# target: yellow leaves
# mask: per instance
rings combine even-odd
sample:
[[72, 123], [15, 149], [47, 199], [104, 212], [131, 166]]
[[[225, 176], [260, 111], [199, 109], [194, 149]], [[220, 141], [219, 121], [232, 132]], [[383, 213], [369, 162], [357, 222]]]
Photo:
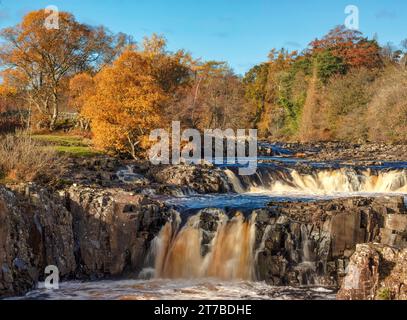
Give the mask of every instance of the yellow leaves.
[[[15, 73], [9, 75], [16, 87], [24, 91], [27, 101], [34, 104], [38, 111], [49, 118], [50, 130], [54, 129], [58, 117], [60, 106], [63, 102], [68, 81], [79, 70], [87, 71], [96, 70], [99, 66], [110, 62], [120, 48], [115, 42], [116, 38], [102, 27], [94, 28], [76, 21], [72, 14], [64, 12], [58, 12], [58, 29], [47, 28], [45, 24], [49, 15], [44, 9], [28, 13], [23, 19], [21, 23], [13, 27], [2, 30], [0, 36], [6, 41], [0, 42], [0, 60], [6, 70]], [[92, 86], [91, 80], [82, 76], [71, 83], [73, 93], [70, 98], [70, 103], [76, 110], [80, 109], [83, 102]], [[83, 94], [79, 94], [83, 90]]]
[[0, 97], [4, 97], [11, 96], [17, 93], [17, 89], [14, 87], [7, 86], [6, 84], [0, 84]]
[[90, 74], [86, 73], [79, 73], [69, 80], [69, 105], [74, 108], [78, 112], [80, 112], [86, 101], [88, 99], [93, 95], [94, 91], [94, 87], [95, 85], [94, 80]]
[[104, 68], [94, 79], [94, 94], [88, 98], [84, 105], [82, 114], [90, 119], [96, 146], [106, 150], [113, 150], [120, 153], [126, 153], [135, 156], [134, 148], [138, 147], [152, 129], [157, 128], [160, 124], [160, 106], [167, 98], [156, 79], [151, 74], [152, 68], [151, 59], [133, 50], [126, 50], [118, 60], [114, 62], [112, 66]]

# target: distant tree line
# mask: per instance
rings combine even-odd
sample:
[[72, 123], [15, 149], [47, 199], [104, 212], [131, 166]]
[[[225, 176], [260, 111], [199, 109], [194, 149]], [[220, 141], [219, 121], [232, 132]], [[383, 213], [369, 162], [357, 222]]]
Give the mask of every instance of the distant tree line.
[[180, 120], [185, 127], [202, 129], [211, 128], [258, 128], [261, 138], [272, 140], [318, 141], [327, 140], [399, 142], [407, 140], [407, 40], [398, 47], [389, 44], [381, 47], [376, 40], [366, 38], [359, 32], [338, 26], [321, 39], [315, 39], [302, 53], [272, 49], [268, 61], [255, 66], [243, 77], [237, 76], [226, 62], [197, 60], [185, 51], [171, 52], [167, 50], [165, 37], [154, 35], [138, 44], [126, 34], [113, 34], [104, 27], [94, 27], [77, 22], [72, 13], [60, 13], [60, 28], [56, 30], [44, 28], [45, 12], [40, 10], [27, 14], [19, 25], [1, 30], [0, 61], [1, 65], [0, 106], [4, 123], [10, 109], [22, 115], [20, 126], [33, 130], [57, 130], [69, 120], [60, 115], [64, 112], [76, 113], [75, 125], [78, 131], [91, 132], [96, 146], [107, 151], [137, 157], [147, 149], [150, 129], [165, 128], [174, 120]]

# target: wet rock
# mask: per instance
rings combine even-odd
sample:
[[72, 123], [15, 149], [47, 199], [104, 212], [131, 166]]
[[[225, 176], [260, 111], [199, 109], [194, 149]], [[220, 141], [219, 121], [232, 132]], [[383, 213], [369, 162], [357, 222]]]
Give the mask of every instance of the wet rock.
[[209, 193], [223, 193], [229, 191], [230, 187], [226, 177], [222, 170], [213, 168], [212, 166], [203, 166], [181, 165], [179, 166], [152, 166], [149, 172], [149, 176], [157, 183], [162, 184], [188, 188], [200, 194]]
[[407, 249], [398, 249], [384, 245], [376, 244], [362, 244], [357, 246], [356, 250], [351, 259], [347, 270], [347, 274], [342, 283], [340, 291], [338, 293], [337, 298], [341, 300], [389, 300], [393, 299], [402, 300], [407, 300]]
[[73, 227], [76, 245], [75, 254], [78, 267], [78, 277], [87, 277], [100, 278], [113, 276], [134, 275], [141, 271], [150, 243], [173, 214], [171, 210], [166, 208], [162, 203], [150, 200], [147, 196], [134, 194], [117, 189], [112, 189], [73, 187], [67, 191], [67, 205], [73, 217]]
[[201, 255], [204, 256], [210, 251], [210, 247], [211, 243], [215, 236], [217, 230], [221, 221], [227, 219], [226, 213], [222, 210], [218, 209], [213, 209], [210, 208], [199, 211], [200, 217], [199, 227], [202, 231], [201, 251]]
[[382, 144], [365, 142], [356, 144], [355, 143], [339, 142], [323, 142], [319, 143], [281, 143], [277, 144], [279, 148], [290, 152], [295, 155], [301, 154], [309, 160], [322, 161], [332, 161], [337, 160], [355, 162], [369, 164], [379, 164], [380, 162], [391, 161], [407, 161], [407, 144], [401, 144], [396, 145], [388, 144]]
[[69, 278], [74, 274], [76, 267], [73, 251], [74, 243], [72, 229], [72, 217], [57, 197], [51, 195], [46, 191], [33, 186], [19, 186], [14, 186], [14, 192], [1, 186], [0, 187], [0, 296], [19, 295], [33, 288], [37, 281], [44, 279], [45, 266], [54, 265], [58, 267], [61, 279]]
[[134, 166], [130, 165], [129, 165], [125, 168], [121, 169], [116, 172], [116, 176], [117, 176], [119, 180], [125, 184], [142, 185], [147, 185], [151, 182], [141, 174], [135, 172], [135, 170]]
[[346, 273], [350, 258], [355, 251], [358, 244], [372, 242], [376, 242], [406, 248], [407, 214], [403, 197], [394, 197], [379, 198], [354, 198], [307, 202], [271, 203], [267, 220], [267, 213], [263, 210], [257, 215], [256, 224], [256, 246], [257, 250], [256, 271], [258, 280], [264, 280], [275, 285], [279, 284], [296, 286], [301, 285], [322, 285], [335, 286], [339, 284]]

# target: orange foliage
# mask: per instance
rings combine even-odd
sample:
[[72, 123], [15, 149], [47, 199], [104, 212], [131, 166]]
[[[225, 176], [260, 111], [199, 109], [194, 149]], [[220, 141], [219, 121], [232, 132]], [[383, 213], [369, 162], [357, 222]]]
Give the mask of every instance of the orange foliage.
[[59, 29], [46, 29], [44, 23], [49, 15], [44, 9], [28, 13], [18, 25], [1, 30], [0, 37], [4, 39], [0, 46], [0, 61], [4, 66], [5, 73], [3, 77], [18, 90], [25, 93], [26, 101], [35, 108], [41, 115], [47, 119], [50, 129], [54, 128], [59, 115], [61, 101], [64, 94], [66, 81], [78, 71], [90, 69], [99, 64], [104, 63], [107, 58], [115, 56], [112, 47], [114, 39], [103, 27], [94, 28], [76, 21], [72, 14], [65, 12], [59, 12]]
[[73, 108], [76, 112], [80, 113], [82, 108], [85, 104], [88, 99], [94, 94], [95, 83], [93, 77], [88, 73], [79, 73], [70, 79], [69, 86], [69, 106]]
[[328, 50], [335, 56], [342, 58], [345, 63], [351, 67], [361, 67], [374, 68], [381, 65], [380, 48], [376, 41], [367, 39], [362, 36], [361, 32], [345, 28], [345, 26], [340, 26], [330, 31], [322, 40], [317, 39], [310, 43], [311, 49], [314, 53], [326, 50]]
[[124, 52], [121, 57], [110, 66], [105, 68], [94, 78], [95, 84], [94, 95], [87, 100], [82, 111], [83, 115], [91, 120], [91, 124], [95, 145], [100, 148], [110, 151], [128, 154], [135, 157], [142, 147], [146, 145], [146, 135], [153, 129], [160, 127], [161, 122], [160, 111], [160, 105], [168, 98], [153, 75], [152, 58], [130, 49]]

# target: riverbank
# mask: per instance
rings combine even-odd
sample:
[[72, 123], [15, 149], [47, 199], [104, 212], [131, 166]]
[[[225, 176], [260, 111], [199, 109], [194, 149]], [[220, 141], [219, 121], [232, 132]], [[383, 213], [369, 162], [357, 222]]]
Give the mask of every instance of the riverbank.
[[286, 155], [314, 161], [348, 161], [352, 162], [356, 161], [361, 162], [407, 162], [407, 144], [365, 143], [358, 144], [343, 142], [330, 142], [308, 143], [281, 143], [279, 142], [273, 143], [264, 142], [260, 144], [264, 147], [260, 152], [264, 155], [275, 155], [279, 156]]

